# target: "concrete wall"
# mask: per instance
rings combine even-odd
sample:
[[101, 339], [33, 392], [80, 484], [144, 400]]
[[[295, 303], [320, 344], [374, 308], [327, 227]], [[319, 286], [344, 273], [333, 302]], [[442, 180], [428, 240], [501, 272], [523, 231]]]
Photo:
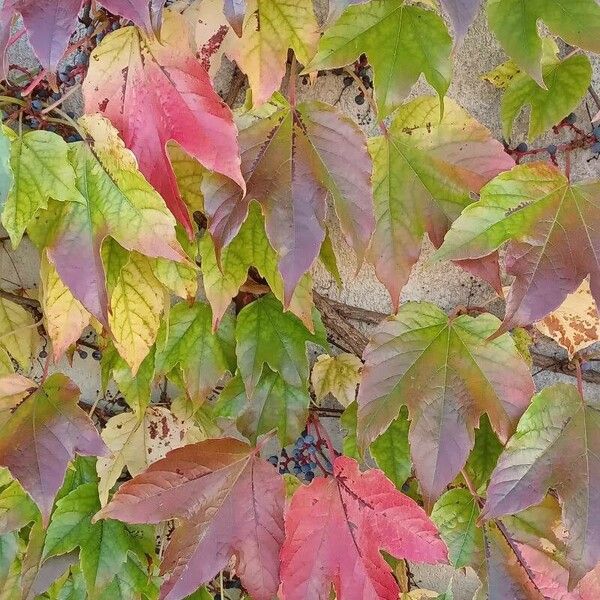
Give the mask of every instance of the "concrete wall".
[[[481, 79], [481, 75], [505, 60], [505, 55], [487, 28], [484, 15], [480, 14], [462, 46], [456, 49], [454, 77], [449, 94], [476, 118], [489, 128], [497, 138], [501, 137], [499, 118], [500, 92]], [[449, 310], [459, 305], [489, 305], [491, 310], [501, 313], [502, 307], [490, 286], [476, 280], [460, 269], [449, 264], [425, 268], [422, 259], [416, 266], [402, 294], [402, 300], [427, 300]], [[390, 312], [390, 303], [386, 290], [377, 280], [371, 267], [364, 264], [357, 276], [355, 257], [343, 239], [334, 221], [330, 219], [333, 239], [344, 284], [343, 290], [339, 290], [328, 274], [318, 265], [315, 270], [317, 291], [352, 305], [384, 312]], [[317, 79], [314, 85], [298, 83], [299, 98], [316, 98], [337, 105], [360, 124], [369, 136], [378, 133], [368, 102], [359, 106], [354, 99], [358, 92], [355, 85], [344, 89], [343, 75], [328, 74]], [[26, 239], [15, 252], [0, 247], [0, 285], [4, 288], [18, 287], [35, 288], [38, 284], [38, 257], [31, 245]], [[98, 363], [91, 358], [81, 359], [76, 353], [72, 369], [66, 364], [57, 365], [61, 369], [66, 369], [81, 387], [84, 400], [92, 405], [100, 393]], [[452, 572], [449, 568], [415, 568], [416, 578], [420, 586], [444, 592]], [[472, 571], [454, 575], [455, 600], [470, 600], [479, 583]], [[573, 156], [573, 180], [597, 177], [599, 162], [588, 162], [589, 152]], [[24, 40], [15, 45], [12, 61], [31, 65], [31, 58]], [[535, 378], [538, 386], [546, 386], [559, 380], [572, 381], [569, 377], [541, 371]], [[232, 70], [230, 65], [224, 65], [216, 80], [217, 90], [228, 90]], [[545, 339], [539, 339], [539, 351], [563, 359], [565, 353]], [[600, 90], [600, 60], [593, 58], [595, 86]], [[521, 118], [515, 140], [525, 140], [526, 121]], [[413, 96], [431, 92], [426, 84], [420, 81], [413, 91]], [[600, 387], [586, 384], [586, 392], [600, 399]], [[329, 428], [339, 441], [340, 435], [337, 421], [330, 421]], [[583, 106], [578, 113], [580, 123], [589, 122]], [[431, 253], [431, 245], [426, 240], [423, 245], [423, 258]], [[71, 106], [81, 111], [81, 101], [74, 98]], [[324, 14], [323, 1], [317, 0], [319, 14]], [[549, 134], [546, 140], [556, 143], [556, 136]], [[591, 112], [596, 112], [593, 102], [588, 97]], [[41, 365], [38, 360], [37, 371]]]

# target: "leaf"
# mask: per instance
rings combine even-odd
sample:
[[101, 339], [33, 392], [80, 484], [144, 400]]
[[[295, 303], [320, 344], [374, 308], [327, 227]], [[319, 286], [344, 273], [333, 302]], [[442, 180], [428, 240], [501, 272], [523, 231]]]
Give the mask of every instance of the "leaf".
[[444, 493], [435, 504], [430, 517], [439, 530], [441, 537], [448, 546], [450, 564], [456, 569], [471, 566], [477, 567], [483, 559], [483, 533], [476, 523], [481, 510], [467, 489], [457, 488]]
[[362, 368], [362, 361], [353, 354], [342, 353], [335, 356], [331, 356], [324, 354], [319, 355], [312, 368], [311, 379], [317, 401], [321, 401], [329, 394], [336, 398], [344, 407], [348, 407], [355, 399], [357, 386], [360, 381], [360, 372]]
[[14, 408], [28, 395], [37, 388], [37, 384], [31, 380], [17, 373], [12, 373], [0, 378], [0, 425], [4, 425], [11, 415]]
[[385, 320], [375, 332], [364, 354], [363, 376], [358, 396], [358, 440], [362, 448], [383, 432], [398, 415], [402, 405], [407, 405], [411, 422], [409, 435], [412, 458], [426, 504], [430, 507], [464, 466], [474, 442], [474, 431], [482, 414], [487, 413], [495, 431], [504, 441], [512, 434], [534, 391], [533, 383], [528, 367], [520, 357], [510, 336], [504, 335], [489, 342], [488, 337], [498, 328], [499, 322], [493, 315], [484, 314], [475, 318], [465, 315], [450, 319], [438, 308], [432, 304], [410, 302], [403, 305], [397, 315]]
[[487, 415], [482, 415], [480, 422], [479, 427], [475, 432], [475, 441], [473, 449], [470, 454], [465, 465], [465, 470], [477, 491], [485, 487], [497, 463], [499, 457], [503, 449], [503, 445], [499, 440], [492, 427], [489, 419]]
[[92, 148], [83, 142], [69, 144], [69, 155], [76, 173], [77, 185], [85, 203], [68, 202], [63, 203], [49, 202], [49, 210], [40, 214], [35, 225], [29, 228], [29, 233], [38, 247], [47, 247], [48, 258], [53, 264], [61, 279], [78, 301], [104, 325], [108, 327], [108, 304], [104, 269], [99, 251], [104, 241], [111, 238], [128, 250], [134, 250], [149, 257], [159, 257], [176, 261], [183, 261], [183, 252], [175, 236], [175, 223], [157, 192], [147, 183], [136, 167], [134, 157], [123, 145], [116, 132], [107, 121], [96, 116], [84, 116], [79, 121], [94, 139]]
[[215, 410], [215, 416], [230, 416], [236, 418], [237, 429], [254, 444], [261, 435], [276, 429], [282, 445], [293, 443], [298, 437], [306, 425], [310, 396], [306, 389], [290, 386], [280, 375], [265, 366], [252, 397], [248, 398], [242, 378], [238, 374], [226, 385], [220, 394]]
[[542, 40], [538, 32], [538, 21], [542, 21], [551, 32], [559, 36], [567, 43], [595, 52], [600, 52], [600, 7], [595, 0], [572, 0], [566, 5], [560, 0], [529, 0], [525, 2], [518, 0], [488, 0], [487, 9], [489, 26], [506, 52], [522, 70], [529, 74], [540, 86], [545, 87], [541, 62], [543, 53]]
[[119, 131], [126, 145], [137, 157], [141, 171], [156, 190], [162, 195], [171, 211], [191, 236], [192, 230], [190, 215], [178, 189], [166, 146], [168, 141], [173, 140], [206, 168], [223, 174], [245, 190], [245, 185], [240, 169], [240, 163], [235, 128], [230, 111], [212, 88], [208, 74], [196, 59], [183, 32], [187, 29], [184, 18], [174, 12], [166, 11], [160, 40], [145, 38], [135, 27], [125, 27], [110, 33], [92, 53], [89, 70], [83, 85], [83, 90], [88, 113], [98, 110], [109, 119]]
[[68, 463], [78, 454], [88, 456], [102, 456], [107, 450], [92, 422], [77, 405], [80, 390], [66, 376], [56, 373], [47, 378], [38, 389], [19, 405], [2, 427], [0, 438], [0, 465], [8, 467], [12, 474], [31, 496], [40, 509], [44, 522], [47, 523], [55, 496], [63, 481]]
[[434, 12], [417, 6], [404, 4], [403, 0], [374, 0], [368, 3], [349, 6], [335, 23], [326, 30], [319, 44], [319, 51], [306, 67], [305, 72], [342, 67], [358, 59], [361, 53], [366, 53], [374, 72], [374, 86], [379, 120], [387, 117], [398, 108], [422, 73], [442, 100], [450, 85], [452, 40], [441, 17]]
[[328, 229], [326, 230], [326, 234], [320, 250], [319, 257], [320, 262], [336, 283], [340, 290], [343, 286], [343, 282], [339, 270], [337, 260], [332, 240]]
[[361, 460], [361, 455], [358, 449], [357, 444], [356, 427], [358, 406], [356, 402], [352, 402], [342, 414], [340, 418], [340, 428], [344, 431], [342, 451], [343, 455], [348, 456], [357, 460]]
[[484, 535], [485, 561], [478, 572], [480, 578], [487, 582], [488, 600], [504, 600], [508, 598], [516, 600], [546, 600], [533, 581], [510, 545], [493, 522], [483, 527]]
[[[474, 258], [487, 255], [508, 242], [505, 261], [507, 274], [516, 276], [507, 298], [506, 312], [501, 331], [540, 320], [562, 303], [569, 293], [574, 292], [587, 275], [591, 275], [590, 287], [596, 300], [600, 297], [596, 289], [596, 279], [598, 275], [597, 248], [599, 243], [594, 224], [598, 217], [599, 183], [593, 182], [571, 185], [558, 169], [546, 164], [534, 163], [515, 167], [512, 171], [500, 175], [482, 189], [480, 201], [466, 208], [453, 225], [436, 255], [437, 259], [453, 259]], [[577, 244], [576, 252], [571, 247], [575, 239]]]
[[[231, 55], [239, 41], [234, 32], [230, 27], [229, 18], [224, 12], [229, 4], [240, 1], [245, 5], [245, 0], [225, 0], [225, 6], [222, 0], [204, 0], [190, 3], [183, 0], [170, 6], [170, 10], [176, 10], [181, 13], [187, 22], [192, 33], [197, 54], [204, 68], [213, 80], [218, 72], [224, 55]], [[239, 30], [241, 35], [241, 21]]]
[[93, 599], [98, 598], [125, 566], [130, 552], [139, 552], [143, 557], [145, 553], [152, 554], [154, 549], [154, 536], [147, 530], [130, 531], [124, 524], [117, 521], [108, 520], [92, 524], [91, 519], [100, 507], [96, 483], [89, 483], [80, 486], [58, 501], [49, 526], [44, 545], [43, 555], [45, 559], [72, 551], [80, 546], [80, 562], [89, 597]]
[[536, 328], [543, 334], [553, 339], [566, 350], [571, 358], [578, 352], [586, 348], [600, 339], [600, 320], [594, 299], [591, 293], [589, 280], [585, 278], [576, 291], [568, 295], [559, 308], [551, 312], [540, 321], [536, 323]]
[[54, 133], [43, 131], [32, 131], [20, 136], [10, 131], [9, 136], [12, 140], [10, 158], [11, 169], [14, 176], [14, 181], [2, 213], [2, 223], [8, 232], [14, 248], [18, 245], [26, 228], [40, 208], [47, 208], [49, 198], [65, 202], [81, 202], [82, 200], [75, 184], [75, 174], [68, 160], [68, 145], [61, 137]]
[[247, 75], [252, 93], [253, 105], [262, 105], [279, 89], [286, 70], [288, 49], [292, 48], [299, 62], [306, 65], [315, 53], [319, 38], [319, 29], [314, 12], [312, 0], [249, 0], [247, 12], [242, 29], [241, 38], [233, 51], [232, 56], [242, 71]]
[[260, 119], [240, 133], [242, 168], [247, 184], [247, 196], [230, 180], [212, 175], [203, 178], [203, 189], [210, 230], [218, 256], [237, 234], [248, 213], [251, 200], [256, 199], [262, 207], [267, 235], [272, 246], [279, 255], [279, 269], [284, 280], [285, 304], [289, 305], [294, 290], [302, 275], [308, 271], [317, 257], [325, 235], [326, 200], [328, 191], [332, 196], [342, 231], [361, 261], [369, 242], [374, 225], [371, 200], [371, 166], [364, 135], [355, 123], [328, 105], [315, 101], [304, 102], [293, 108], [282, 101], [279, 109], [270, 116]]
[[155, 358], [153, 349], [141, 364], [135, 376], [127, 364], [118, 354], [113, 345], [102, 350], [102, 387], [105, 392], [111, 375], [127, 403], [134, 412], [139, 415], [143, 414], [150, 401], [155, 372]]
[[[247, 217], [236, 236], [221, 252], [219, 265], [211, 235], [205, 234], [199, 243], [204, 289], [213, 312], [213, 328], [217, 327], [230, 304], [248, 278], [248, 271], [253, 267], [257, 270], [259, 275], [265, 279], [273, 292], [280, 302], [284, 302], [284, 284], [277, 267], [278, 257], [269, 242], [265, 231], [263, 218], [257, 203], [253, 201], [250, 205]], [[291, 298], [289, 310], [301, 319], [308, 329], [314, 329], [312, 318], [313, 307], [312, 292], [312, 281], [309, 275], [303, 275]]]
[[4, 298], [0, 298], [0, 347], [4, 349], [19, 365], [24, 370], [28, 370], [31, 363], [31, 356], [35, 350], [39, 340], [39, 336], [35, 326], [35, 322], [31, 314], [23, 307]]
[[334, 460], [334, 476], [329, 478], [317, 477], [310, 485], [301, 487], [294, 495], [285, 520], [286, 535], [281, 555], [281, 574], [283, 594], [286, 600], [327, 599], [333, 583], [338, 598], [360, 598], [364, 600], [397, 600], [400, 590], [390, 568], [380, 554], [380, 549], [398, 558], [431, 564], [447, 561], [447, 551], [435, 528], [423, 510], [412, 500], [399, 492], [381, 471], [375, 470], [360, 473], [357, 461], [341, 455]]
[[156, 278], [149, 263], [145, 257], [136, 253], [131, 253], [128, 261], [122, 269], [110, 299], [109, 325], [113, 335], [115, 347], [131, 369], [134, 376], [156, 340], [160, 324], [160, 319], [165, 303], [165, 291]]
[[14, 175], [11, 166], [11, 140], [9, 132], [0, 127], [0, 214], [3, 210], [9, 193], [14, 183]]
[[[442, 243], [443, 236], [463, 208], [472, 203], [472, 195], [491, 179], [514, 164], [499, 142], [493, 139], [490, 132], [450, 99], [446, 100], [443, 120], [439, 119], [440, 104], [435, 97], [423, 96], [403, 105], [391, 125], [387, 136], [374, 137], [369, 140], [369, 148], [374, 164], [373, 182], [375, 203], [376, 227], [368, 257], [375, 267], [376, 274], [389, 291], [394, 310], [398, 309], [400, 293], [420, 255], [423, 237], [427, 234], [436, 247]], [[500, 286], [496, 265], [496, 278], [495, 287]]]
[[530, 106], [530, 116], [528, 138], [532, 140], [538, 137], [555, 125], [577, 108], [586, 94], [591, 81], [592, 69], [589, 59], [584, 55], [575, 55], [562, 60], [555, 59], [543, 67], [543, 76], [547, 89], [541, 88], [527, 73], [519, 73], [511, 80], [502, 99], [501, 112], [503, 135], [506, 140], [511, 139], [514, 122], [526, 104]]
[[492, 476], [483, 513], [485, 519], [513, 513], [541, 502], [550, 486], [556, 491], [561, 502], [564, 525], [569, 533], [567, 557], [569, 564], [570, 584], [574, 585], [600, 561], [600, 535], [594, 510], [597, 504], [593, 501], [600, 482], [600, 464], [596, 457], [598, 453], [596, 428], [600, 426], [600, 413], [595, 403], [583, 401], [575, 387], [564, 384], [555, 384], [538, 393], [521, 419], [516, 432], [507, 445]]
[[42, 294], [40, 299], [44, 320], [45, 328], [52, 342], [54, 361], [58, 362], [68, 348], [78, 340], [82, 332], [90, 323], [91, 315], [72, 294], [68, 287], [62, 282], [54, 266], [48, 259], [46, 252], [42, 252], [40, 274]]
[[370, 453], [377, 465], [394, 484], [400, 490], [411, 475], [412, 467], [409, 444], [409, 428], [410, 422], [406, 411], [403, 407], [399, 416], [390, 425], [370, 446]]
[[327, 345], [325, 333], [317, 311], [315, 309], [316, 334], [311, 334], [296, 316], [283, 312], [281, 304], [273, 295], [269, 294], [256, 300], [242, 309], [238, 315], [236, 327], [236, 352], [239, 371], [249, 396], [253, 397], [265, 363], [274, 371], [278, 372], [286, 383], [294, 387], [302, 387], [307, 385], [309, 372], [306, 344], [312, 342], [323, 347]]
[[102, 431], [102, 438], [111, 453], [111, 457], [99, 459], [97, 463], [98, 476], [100, 480], [98, 487], [101, 505], [105, 505], [108, 500], [109, 492], [117, 481], [125, 467], [131, 476], [136, 476], [154, 462], [163, 458], [169, 450], [183, 446], [189, 426], [182, 422], [166, 408], [150, 406], [141, 417], [134, 413], [125, 412], [110, 418]]
[[508, 60], [482, 75], [482, 79], [492, 84], [496, 89], [506, 90], [515, 76], [521, 72], [518, 66], [512, 60]]
[[[85, 0], [6, 0], [0, 13], [0, 49], [3, 61], [0, 79], [6, 79], [8, 71], [8, 62], [7, 51], [12, 22], [16, 13], [20, 14], [30, 42], [37, 57], [44, 69], [51, 73], [55, 72], [58, 64], [67, 49], [71, 35], [76, 30], [78, 22], [77, 18]], [[162, 2], [158, 0], [103, 0], [102, 5], [111, 12], [122, 16], [149, 30], [159, 24]]]
[[443, 7], [449, 16], [453, 26], [456, 37], [460, 40], [464, 38], [470, 26], [473, 22], [479, 10], [482, 0], [440, 0]]
[[234, 321], [230, 318], [223, 319], [219, 328], [214, 334], [212, 330], [212, 318], [210, 306], [204, 303], [197, 302], [192, 305], [177, 303], [169, 312], [168, 319], [161, 328], [157, 344], [156, 365], [156, 374], [168, 374], [175, 370], [181, 373], [187, 394], [193, 402], [200, 403], [206, 400], [226, 372], [235, 373], [234, 336]]
[[[271, 600], [278, 588], [279, 551], [283, 538], [283, 514], [284, 492], [283, 480], [272, 466], [258, 457], [255, 449], [235, 440], [226, 438], [201, 442], [171, 451], [166, 458], [151, 465], [147, 471], [122, 485], [111, 501], [95, 518], [116, 518], [128, 522], [154, 523], [174, 518], [181, 520], [166, 550], [161, 570], [169, 575], [161, 590], [161, 600], [180, 600], [210, 580], [228, 564], [231, 554], [236, 556], [236, 570], [244, 587], [255, 600]], [[214, 553], [215, 543], [220, 552]]]
[[36, 506], [25, 492], [18, 482], [14, 481], [0, 492], [0, 536], [19, 530], [26, 525], [37, 519], [39, 513]]
[[224, 0], [223, 10], [225, 15], [231, 26], [239, 37], [242, 35], [242, 29], [246, 7], [246, 0]]

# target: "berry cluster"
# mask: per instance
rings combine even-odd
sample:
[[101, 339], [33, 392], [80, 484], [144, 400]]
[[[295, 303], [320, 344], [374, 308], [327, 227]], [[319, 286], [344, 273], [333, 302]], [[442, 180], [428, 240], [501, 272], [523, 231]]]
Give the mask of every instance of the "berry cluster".
[[293, 447], [289, 452], [283, 447], [280, 456], [274, 455], [270, 456], [268, 461], [279, 469], [280, 474], [292, 474], [308, 482], [312, 481], [316, 475], [315, 472], [318, 468], [325, 474], [330, 473], [332, 469], [331, 463], [325, 455], [323, 451], [327, 448], [327, 444], [325, 440], [310, 434], [305, 430], [302, 434], [296, 441]]

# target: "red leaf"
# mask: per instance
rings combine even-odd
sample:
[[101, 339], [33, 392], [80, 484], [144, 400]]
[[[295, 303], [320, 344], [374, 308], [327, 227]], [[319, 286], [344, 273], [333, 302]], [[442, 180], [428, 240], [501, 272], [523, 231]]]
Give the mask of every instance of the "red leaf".
[[201, 585], [210, 581], [218, 572], [226, 567], [232, 554], [237, 558], [236, 570], [244, 586], [255, 600], [272, 600], [278, 589], [279, 552], [283, 538], [283, 517], [284, 487], [283, 480], [272, 466], [258, 457], [256, 449], [234, 439], [213, 439], [170, 451], [165, 458], [153, 464], [143, 473], [122, 485], [111, 501], [95, 518], [114, 518], [131, 523], [154, 523], [175, 518], [182, 519], [166, 551], [160, 572], [170, 574], [161, 591], [161, 600], [180, 600], [193, 592]]
[[192, 226], [188, 210], [181, 196], [166, 148], [167, 141], [173, 140], [205, 167], [226, 176], [245, 189], [245, 183], [241, 173], [236, 129], [230, 110], [213, 89], [208, 75], [188, 45], [186, 22], [181, 15], [167, 11], [161, 34], [161, 40], [147, 39], [136, 28], [126, 27], [108, 35], [92, 54], [88, 75], [83, 86], [84, 96], [88, 112], [99, 111], [109, 118], [138, 159], [140, 170], [163, 197], [175, 217], [191, 234]]
[[104, 456], [107, 450], [93, 423], [78, 406], [79, 390], [75, 384], [63, 374], [53, 374], [29, 397], [23, 401], [2, 426], [0, 437], [0, 465], [6, 466], [39, 506], [45, 523], [49, 517], [56, 493], [62, 484], [68, 463], [78, 454], [89, 456]]
[[329, 600], [330, 586], [334, 585], [338, 600], [397, 600], [400, 591], [388, 565], [379, 552], [380, 548], [396, 557], [431, 564], [447, 561], [447, 548], [439, 537], [436, 529], [423, 510], [412, 500], [397, 490], [381, 471], [374, 469], [361, 474], [356, 460], [341, 456], [334, 461], [334, 476], [330, 478], [317, 478], [308, 487], [302, 487], [295, 493], [285, 520], [286, 537], [281, 554], [281, 571], [284, 600]]
[[[0, 14], [0, 48], [3, 58], [3, 64], [0, 78], [6, 78], [8, 68], [6, 53], [12, 23], [16, 14], [20, 14], [31, 44], [37, 57], [43, 68], [51, 72], [55, 71], [68, 46], [70, 38], [77, 28], [77, 16], [86, 0], [6, 0]], [[162, 3], [157, 0], [103, 0], [102, 5], [110, 11], [131, 20], [148, 31], [159, 23]]]

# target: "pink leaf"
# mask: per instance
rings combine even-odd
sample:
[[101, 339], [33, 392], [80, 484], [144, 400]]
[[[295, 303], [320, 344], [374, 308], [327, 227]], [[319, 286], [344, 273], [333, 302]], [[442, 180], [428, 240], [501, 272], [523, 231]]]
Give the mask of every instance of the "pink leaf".
[[328, 479], [319, 477], [306, 487], [300, 487], [293, 497], [285, 522], [286, 536], [280, 557], [284, 600], [329, 600], [331, 584], [335, 587], [338, 600], [397, 600], [400, 590], [390, 568], [380, 553], [380, 549], [398, 558], [433, 564], [447, 561], [447, 548], [439, 537], [436, 529], [423, 510], [412, 500], [397, 490], [381, 471], [375, 469], [360, 474], [358, 462], [342, 455], [334, 461], [334, 476]]

